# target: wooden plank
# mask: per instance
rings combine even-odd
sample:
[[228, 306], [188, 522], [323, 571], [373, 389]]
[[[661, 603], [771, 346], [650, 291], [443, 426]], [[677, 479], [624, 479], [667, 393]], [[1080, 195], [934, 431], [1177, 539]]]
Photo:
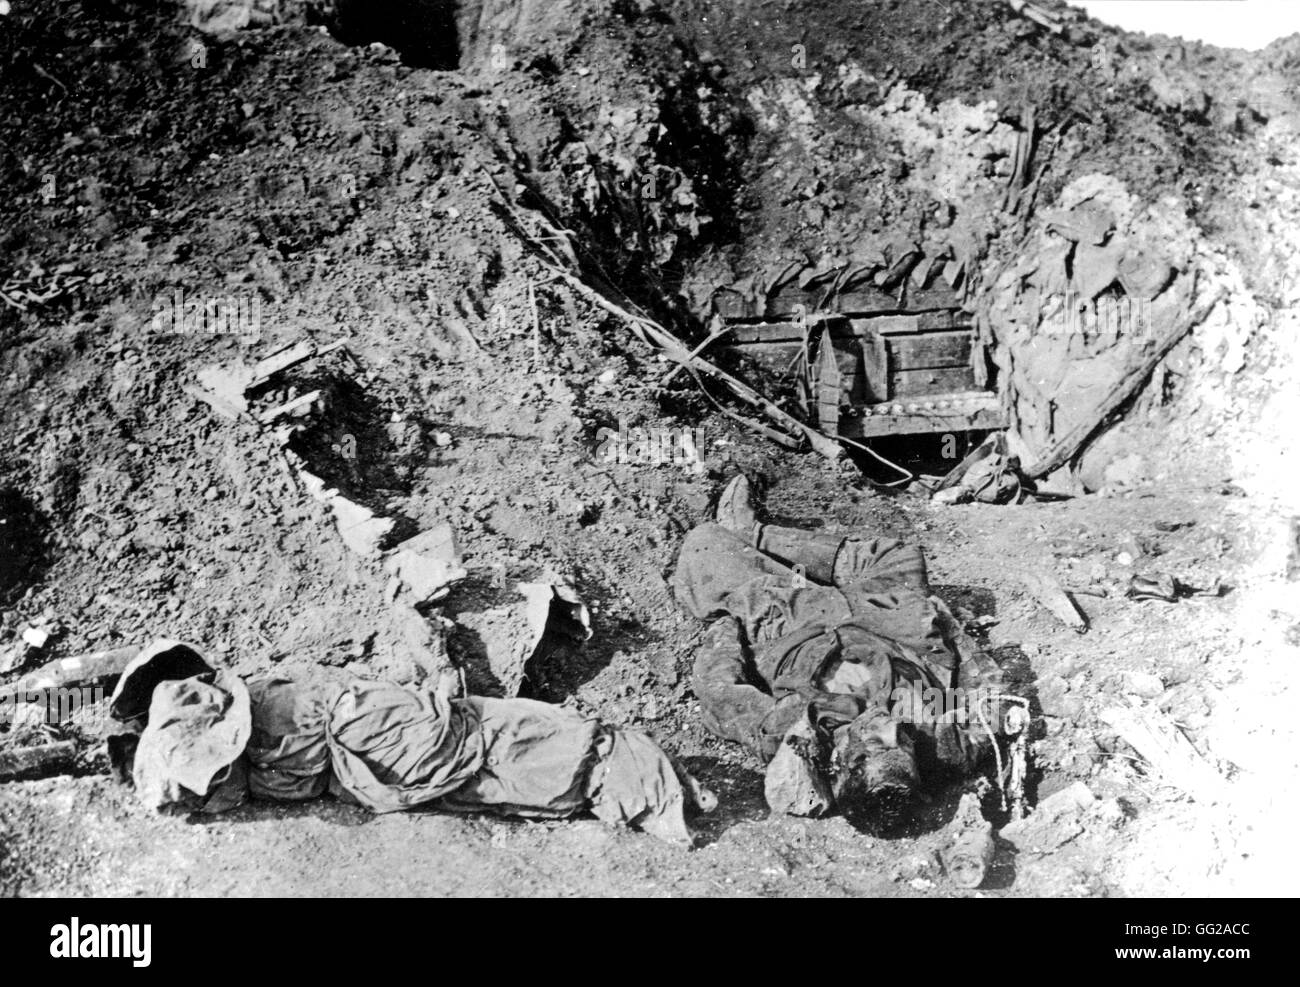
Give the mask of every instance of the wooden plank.
[[911, 370], [893, 369], [892, 363], [889, 375], [889, 393], [892, 400], [911, 397], [935, 395], [947, 392], [974, 389], [974, 373], [971, 367], [952, 367]]
[[973, 331], [974, 325], [972, 316], [963, 310], [953, 309], [924, 312], [918, 315], [918, 331], [942, 330], [962, 328]]
[[1021, 572], [1021, 579], [1028, 590], [1040, 604], [1064, 624], [1078, 633], [1085, 633], [1088, 628], [1088, 621], [1073, 599], [1066, 593], [1053, 573], [1043, 570], [1028, 569]]
[[956, 432], [1005, 428], [1006, 422], [999, 408], [991, 405], [961, 412], [926, 412], [880, 415], [845, 415], [841, 421], [841, 435], [852, 438], [871, 438], [880, 436]]
[[0, 701], [17, 699], [27, 693], [36, 692], [72, 685], [80, 685], [116, 679], [142, 650], [139, 645], [85, 654], [48, 663], [20, 679], [0, 689]]
[[11, 748], [0, 753], [0, 783], [25, 778], [37, 778], [64, 771], [72, 766], [77, 747], [71, 740], [38, 746]]
[[315, 390], [299, 396], [279, 406], [266, 410], [258, 415], [258, 420], [263, 424], [269, 424], [277, 418], [294, 412], [298, 409], [312, 404], [319, 400], [322, 394], [322, 390]]
[[754, 304], [738, 293], [726, 291], [720, 291], [713, 296], [711, 302], [712, 311], [727, 321], [748, 319], [754, 316]]
[[824, 288], [810, 290], [788, 289], [767, 300], [749, 298], [733, 292], [719, 292], [712, 297], [711, 310], [727, 321], [788, 320], [796, 318], [801, 310], [805, 315], [827, 312], [857, 317], [869, 317], [897, 313], [942, 316], [946, 313], [959, 312], [958, 317], [970, 318], [961, 311], [961, 298], [942, 286], [928, 289], [916, 289], [899, 295], [872, 288], [862, 288], [829, 297]]
[[730, 330], [730, 338], [727, 343], [719, 344], [717, 348], [724, 349], [746, 344], [797, 341], [801, 343], [807, 330], [818, 334], [828, 327], [835, 338], [849, 339], [853, 334], [848, 320], [837, 316], [810, 319], [806, 328], [798, 322], [786, 321], [764, 322], [735, 325]]
[[853, 319], [850, 323], [856, 334], [860, 326], [862, 332], [871, 332], [877, 334], [916, 333], [920, 328], [920, 316], [902, 314], [896, 315], [879, 316], [866, 319]]
[[909, 311], [946, 310], [961, 308], [961, 294], [941, 286], [936, 286], [931, 288], [909, 292], [907, 299]]
[[887, 341], [894, 366], [902, 370], [910, 370], [970, 366], [972, 341], [970, 334], [959, 330], [954, 332], [945, 332], [889, 337]]
[[761, 373], [776, 379], [782, 378], [793, 371], [795, 362], [802, 351], [802, 341], [790, 341], [788, 342], [752, 344], [730, 348], [732, 352], [742, 357], [757, 367]]
[[888, 348], [884, 337], [873, 333], [862, 338], [861, 343], [862, 352], [861, 401], [872, 405], [889, 399], [889, 357]]
[[786, 290], [769, 299], [764, 315], [769, 318], [790, 318], [796, 316], [800, 310], [809, 314], [822, 309], [844, 314], [880, 313], [903, 311], [905, 307], [896, 296], [867, 287], [835, 297], [828, 297], [826, 289], [808, 291]]
[[252, 381], [249, 386], [254, 387], [264, 383], [276, 374], [308, 359], [315, 355], [315, 348], [311, 340], [303, 340], [291, 346], [284, 347], [254, 365]]
[[840, 407], [844, 394], [842, 376], [833, 341], [828, 331], [824, 332], [820, 341], [816, 368], [817, 376], [815, 391], [817, 404], [818, 425], [823, 432], [832, 436], [837, 435], [839, 429]]

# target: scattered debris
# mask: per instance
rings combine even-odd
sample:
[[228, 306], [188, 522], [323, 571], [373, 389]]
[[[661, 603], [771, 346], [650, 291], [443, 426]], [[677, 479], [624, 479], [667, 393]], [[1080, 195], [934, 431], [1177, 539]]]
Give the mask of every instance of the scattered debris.
[[939, 504], [958, 504], [972, 501], [991, 504], [1005, 504], [1019, 501], [1023, 490], [1023, 484], [1019, 469], [1019, 459], [991, 451], [968, 464], [955, 484], [941, 487], [932, 496], [932, 501]]
[[1123, 683], [1125, 694], [1148, 700], [1157, 698], [1165, 692], [1165, 682], [1157, 675], [1149, 671], [1131, 670], [1124, 674]]
[[1144, 708], [1112, 707], [1101, 712], [1098, 718], [1111, 727], [1127, 743], [1152, 765], [1158, 775], [1170, 784], [1184, 791], [1197, 800], [1212, 803], [1222, 801], [1227, 795], [1226, 781], [1200, 754], [1182, 732], [1158, 711]]
[[1086, 633], [1089, 622], [1078, 606], [1053, 575], [1044, 571], [1031, 569], [1021, 573], [1021, 580], [1029, 591], [1041, 605], [1067, 626], [1079, 633]]
[[1040, 6], [1027, 0], [1007, 0], [1013, 11], [1056, 34], [1063, 34], [1066, 27], [1056, 15]]
[[1142, 576], [1135, 574], [1130, 579], [1126, 595], [1134, 599], [1142, 600], [1147, 599], [1174, 602], [1178, 599], [1178, 585], [1172, 576], [1164, 574], [1153, 576]]
[[279, 418], [288, 415], [301, 417], [311, 411], [313, 407], [321, 398], [322, 394], [321, 390], [315, 390], [294, 398], [276, 407], [265, 410], [258, 415], [258, 420], [263, 424], [269, 424]]
[[[13, 275], [0, 284], [0, 301], [15, 309], [25, 312], [33, 308], [62, 300], [81, 288], [88, 280], [87, 276], [76, 273], [74, 265], [60, 265], [50, 272], [34, 264], [26, 275]], [[40, 71], [39, 66], [32, 66]]]
[[1215, 578], [1209, 586], [1203, 588], [1194, 586], [1168, 574], [1158, 573], [1156, 574], [1135, 574], [1130, 577], [1125, 594], [1128, 598], [1136, 600], [1155, 600], [1172, 603], [1182, 599], [1199, 596], [1216, 598], [1223, 595], [1225, 588], [1220, 578]]
[[19, 670], [38, 658], [50, 639], [50, 632], [45, 629], [29, 626], [21, 633], [19, 642], [2, 655], [0, 655], [0, 675]]
[[48, 631], [33, 627], [28, 627], [22, 633], [21, 637], [27, 646], [34, 651], [39, 651], [43, 649], [48, 641], [50, 636]]
[[947, 845], [941, 852], [941, 859], [948, 875], [959, 888], [976, 889], [983, 883], [994, 856], [994, 844], [991, 825], [982, 814], [979, 797], [975, 793], [968, 792], [962, 795], [956, 814], [948, 826]]

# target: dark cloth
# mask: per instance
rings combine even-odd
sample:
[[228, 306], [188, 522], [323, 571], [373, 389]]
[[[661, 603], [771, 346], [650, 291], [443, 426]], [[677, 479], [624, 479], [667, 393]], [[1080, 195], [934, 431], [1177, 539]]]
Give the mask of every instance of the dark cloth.
[[[943, 603], [930, 595], [923, 550], [892, 539], [841, 538], [831, 566], [833, 585], [814, 584], [797, 568], [799, 533], [809, 540], [810, 554], [825, 558], [825, 536], [782, 529], [779, 540], [787, 566], [751, 546], [740, 536], [716, 524], [702, 524], [687, 535], [673, 579], [676, 596], [696, 617], [712, 621], [695, 661], [694, 684], [707, 728], [720, 736], [745, 743], [765, 758], [772, 756], [788, 728], [809, 708], [817, 724], [830, 731], [873, 709], [887, 713], [894, 689], [912, 684], [945, 689], [959, 684], [962, 653], [974, 651]], [[851, 664], [850, 687], [826, 687], [844, 663]]]

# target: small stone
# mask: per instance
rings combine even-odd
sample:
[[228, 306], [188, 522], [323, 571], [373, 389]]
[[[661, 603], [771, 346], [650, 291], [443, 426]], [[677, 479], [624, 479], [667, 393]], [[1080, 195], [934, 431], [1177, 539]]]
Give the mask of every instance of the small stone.
[[22, 632], [22, 640], [30, 647], [38, 650], [44, 648], [49, 638], [48, 632], [42, 629], [29, 627]]
[[1145, 699], [1155, 699], [1164, 693], [1165, 686], [1160, 677], [1151, 672], [1127, 672], [1124, 677], [1125, 693]]

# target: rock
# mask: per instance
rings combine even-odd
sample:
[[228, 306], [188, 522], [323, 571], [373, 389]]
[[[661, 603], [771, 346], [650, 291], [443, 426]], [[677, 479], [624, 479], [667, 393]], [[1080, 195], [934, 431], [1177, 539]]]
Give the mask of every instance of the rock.
[[439, 599], [446, 595], [451, 585], [466, 577], [467, 571], [459, 565], [460, 557], [452, 527], [445, 522], [396, 546], [386, 563], [388, 569], [411, 594], [415, 601], [421, 603]]
[[1145, 480], [1149, 475], [1144, 457], [1137, 453], [1133, 453], [1115, 460], [1105, 467], [1103, 474], [1104, 487], [1135, 487]]
[[5, 674], [22, 668], [26, 663], [28, 652], [26, 646], [19, 645], [8, 649], [0, 654], [0, 674]]
[[42, 629], [32, 627], [28, 627], [23, 631], [21, 636], [26, 645], [32, 649], [37, 650], [44, 648], [50, 636], [48, 632]]
[[1160, 677], [1151, 672], [1125, 672], [1124, 679], [1124, 692], [1145, 699], [1155, 699], [1162, 695], [1166, 688]]
[[1066, 788], [1051, 795], [1038, 804], [1030, 815], [1006, 825], [999, 834], [1023, 852], [1048, 853], [1084, 833], [1083, 814], [1098, 801], [1083, 782], [1076, 782]]
[[377, 554], [383, 541], [392, 530], [394, 523], [392, 519], [376, 517], [370, 510], [335, 494], [330, 503], [340, 535], [349, 548], [359, 555], [367, 557]]

